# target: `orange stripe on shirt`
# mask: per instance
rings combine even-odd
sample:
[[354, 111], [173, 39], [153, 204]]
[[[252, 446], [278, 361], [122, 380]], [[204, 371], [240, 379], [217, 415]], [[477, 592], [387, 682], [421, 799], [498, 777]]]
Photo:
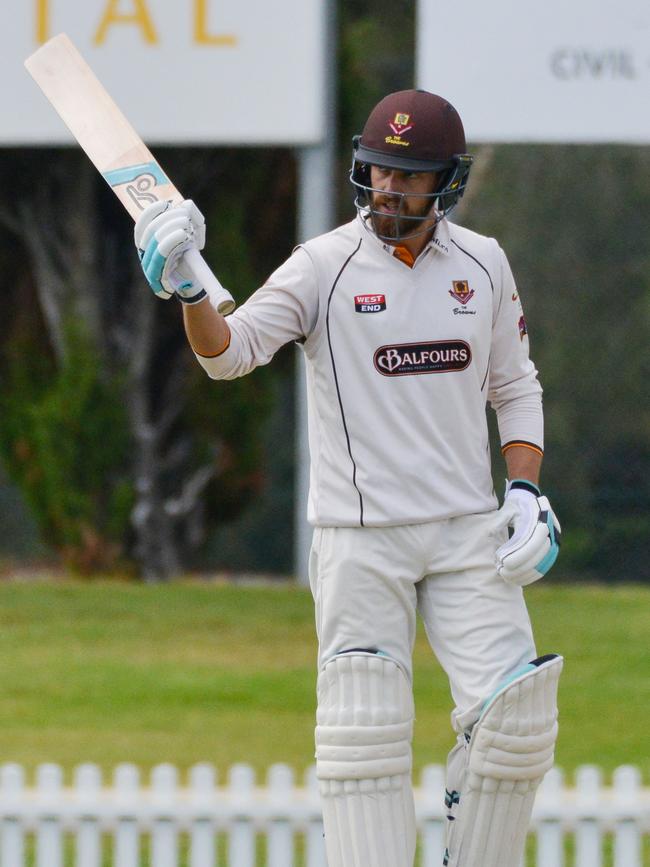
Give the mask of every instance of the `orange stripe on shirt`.
[[511, 441], [502, 446], [501, 451], [503, 455], [511, 448], [516, 447], [521, 447], [526, 448], [533, 451], [542, 457], [544, 454], [543, 450], [538, 446], [534, 444], [524, 441]]
[[228, 337], [227, 341], [225, 345], [220, 351], [215, 354], [211, 355], [201, 355], [201, 353], [195, 353], [203, 358], [216, 358], [222, 355], [229, 348], [231, 341], [231, 332], [229, 331]]
[[415, 260], [411, 252], [405, 247], [400, 245], [401, 246], [395, 246], [393, 251], [393, 255], [405, 264], [410, 268], [412, 268], [415, 262]]

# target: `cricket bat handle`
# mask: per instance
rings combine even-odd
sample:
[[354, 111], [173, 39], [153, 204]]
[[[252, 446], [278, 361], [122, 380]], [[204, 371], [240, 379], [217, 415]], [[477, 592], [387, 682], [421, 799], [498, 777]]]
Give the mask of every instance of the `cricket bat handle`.
[[232, 312], [236, 306], [232, 295], [220, 283], [196, 248], [191, 248], [184, 253], [184, 259], [196, 280], [205, 290], [211, 303], [220, 314], [224, 316]]

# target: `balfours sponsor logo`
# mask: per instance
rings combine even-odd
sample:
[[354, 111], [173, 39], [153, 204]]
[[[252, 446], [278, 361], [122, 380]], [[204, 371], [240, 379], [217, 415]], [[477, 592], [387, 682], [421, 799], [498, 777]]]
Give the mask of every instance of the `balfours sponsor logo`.
[[355, 307], [355, 311], [359, 313], [373, 313], [382, 311], [386, 309], [386, 302], [385, 295], [381, 294], [375, 294], [371, 295], [358, 295], [354, 297]]
[[374, 364], [379, 373], [386, 376], [392, 376], [461, 371], [467, 368], [471, 361], [471, 348], [464, 340], [453, 340], [389, 345], [381, 346], [374, 354]]

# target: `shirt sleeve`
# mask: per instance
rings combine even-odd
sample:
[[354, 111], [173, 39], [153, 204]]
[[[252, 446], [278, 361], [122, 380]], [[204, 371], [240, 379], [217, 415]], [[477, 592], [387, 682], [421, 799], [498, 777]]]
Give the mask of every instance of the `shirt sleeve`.
[[493, 324], [492, 351], [489, 380], [488, 399], [496, 412], [502, 448], [518, 443], [532, 446], [542, 452], [543, 448], [543, 426], [542, 389], [538, 380], [537, 371], [529, 356], [529, 342], [522, 304], [508, 261], [503, 251], [499, 248], [500, 264], [500, 279], [495, 286], [495, 315]]
[[302, 247], [298, 247], [289, 259], [272, 274], [263, 286], [227, 318], [231, 334], [229, 346], [219, 355], [208, 359], [195, 353], [199, 362], [212, 379], [232, 379], [245, 375], [258, 366], [267, 364], [279, 348], [290, 341], [301, 341], [309, 336], [318, 318], [318, 290], [316, 276], [311, 259]]

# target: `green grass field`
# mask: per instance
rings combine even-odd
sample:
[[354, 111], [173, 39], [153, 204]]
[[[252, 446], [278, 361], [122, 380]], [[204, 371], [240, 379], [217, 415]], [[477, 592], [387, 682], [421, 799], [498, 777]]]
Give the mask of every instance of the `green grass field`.
[[[312, 763], [315, 698], [315, 644], [311, 598], [306, 590], [281, 586], [249, 587], [192, 582], [153, 586], [117, 582], [75, 583], [37, 582], [0, 584], [0, 762], [17, 761], [27, 768], [30, 779], [37, 764], [53, 760], [69, 770], [83, 761], [97, 762], [108, 773], [118, 762], [133, 761], [145, 770], [167, 760], [184, 770], [199, 760], [216, 764], [221, 780], [232, 763], [247, 760], [261, 772], [274, 762], [286, 761], [300, 771]], [[608, 773], [619, 764], [632, 763], [641, 767], [646, 785], [650, 784], [650, 744], [646, 726], [650, 697], [648, 642], [650, 631], [650, 589], [633, 587], [606, 588], [550, 585], [529, 588], [527, 597], [540, 652], [558, 651], [567, 658], [561, 689], [561, 734], [557, 752], [558, 764], [570, 774], [578, 764], [597, 763]], [[449, 722], [451, 703], [445, 679], [419, 630], [415, 656], [416, 727], [413, 753], [417, 770], [429, 762], [443, 762], [453, 740]]]

